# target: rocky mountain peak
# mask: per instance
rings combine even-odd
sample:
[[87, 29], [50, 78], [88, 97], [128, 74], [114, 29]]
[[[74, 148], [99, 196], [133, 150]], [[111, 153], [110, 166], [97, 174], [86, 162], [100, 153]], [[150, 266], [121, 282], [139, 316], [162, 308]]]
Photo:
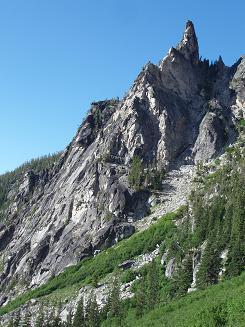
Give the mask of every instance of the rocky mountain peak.
[[194, 25], [191, 21], [187, 20], [186, 27], [181, 41], [177, 46], [177, 50], [182, 53], [187, 60], [191, 60], [194, 64], [199, 62], [199, 48], [197, 39], [195, 31]]
[[[57, 164], [39, 173], [28, 173], [6, 196], [7, 201], [0, 214], [7, 218], [7, 224], [0, 226], [0, 284], [0, 305], [23, 290], [23, 286], [12, 287], [12, 294], [8, 291], [12, 280], [24, 280], [27, 288], [38, 286], [65, 269], [129, 236], [134, 232], [136, 223], [149, 214], [152, 197], [165, 196], [162, 187], [171, 198], [169, 206], [162, 200], [164, 212], [173, 211], [183, 204], [183, 191], [180, 187], [178, 173], [181, 177], [181, 182], [187, 190], [184, 171], [192, 171], [199, 162], [206, 163], [223, 153], [225, 148], [235, 142], [237, 135], [236, 126], [238, 118], [244, 117], [245, 92], [244, 87], [245, 59], [241, 59], [232, 67], [226, 67], [220, 57], [216, 64], [209, 64], [208, 60], [200, 60], [197, 40], [193, 24], [188, 20], [183, 38], [176, 48], [172, 48], [159, 65], [148, 63], [139, 74], [129, 92], [120, 100], [116, 98], [92, 103], [87, 115], [72, 141], [61, 156]], [[172, 177], [173, 183], [162, 179], [165, 174]]]

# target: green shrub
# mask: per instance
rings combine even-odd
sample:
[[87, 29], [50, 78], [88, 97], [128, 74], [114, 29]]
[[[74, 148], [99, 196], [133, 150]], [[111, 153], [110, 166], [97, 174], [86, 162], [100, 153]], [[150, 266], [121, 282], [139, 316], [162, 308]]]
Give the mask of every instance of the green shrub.
[[129, 172], [128, 178], [129, 184], [131, 187], [137, 190], [140, 190], [143, 185], [144, 179], [144, 172], [141, 160], [138, 156], [134, 156], [132, 162]]

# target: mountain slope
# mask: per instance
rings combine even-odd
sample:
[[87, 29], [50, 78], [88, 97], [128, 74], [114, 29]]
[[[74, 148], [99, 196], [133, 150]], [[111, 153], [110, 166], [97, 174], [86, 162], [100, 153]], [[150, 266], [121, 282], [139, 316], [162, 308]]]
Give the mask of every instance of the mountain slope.
[[[130, 312], [123, 323], [127, 326], [160, 326], [177, 327], [175, 326], [188, 327], [192, 326], [199, 327], [222, 326], [232, 327], [235, 326], [244, 326], [245, 318], [244, 307], [245, 285], [244, 274], [241, 276], [212, 287], [200, 292], [189, 294], [182, 298], [174, 301], [170, 304], [166, 305], [161, 305], [150, 313], [146, 314], [141, 318], [135, 317], [134, 312]], [[112, 321], [106, 321], [103, 326], [118, 326]]]
[[[244, 268], [244, 252], [245, 247], [244, 236], [244, 219], [245, 215], [244, 208], [244, 139], [226, 151], [219, 161], [198, 168], [194, 183], [194, 187], [188, 204], [175, 213], [164, 216], [151, 226], [142, 231], [136, 233], [128, 239], [98, 254], [94, 257], [66, 270], [61, 274], [40, 287], [21, 295], [0, 310], [0, 315], [10, 312], [31, 300], [36, 299], [40, 300], [28, 303], [34, 313], [41, 302], [50, 307], [62, 301], [62, 316], [65, 320], [69, 311], [74, 309], [78, 300], [84, 297], [86, 304], [91, 294], [95, 294], [99, 305], [103, 307], [107, 300], [115, 272], [122, 283], [121, 288], [121, 299], [129, 299], [134, 318], [128, 310], [128, 305], [122, 304], [124, 312], [123, 319], [129, 320], [131, 325], [135, 324], [134, 312], [138, 309], [132, 294], [136, 296], [146, 282], [145, 302], [147, 303], [149, 288], [147, 280], [153, 259], [157, 263], [156, 277], [158, 300], [154, 305], [164, 303], [172, 303], [173, 299], [180, 297], [198, 288], [204, 288], [231, 277], [240, 275]], [[215, 291], [207, 291], [210, 296], [209, 301], [216, 303]], [[108, 325], [118, 324], [118, 320], [113, 319], [106, 322], [105, 318], [100, 318]], [[151, 311], [141, 307], [141, 317]], [[236, 319], [236, 312], [230, 308], [229, 314], [234, 315], [232, 319]], [[230, 297], [234, 297], [234, 291], [226, 290]], [[224, 304], [224, 311], [227, 303], [220, 302], [217, 308]], [[241, 296], [237, 303], [241, 311]], [[224, 319], [228, 320], [228, 314], [224, 313]], [[156, 318], [156, 324], [160, 322], [157, 313]], [[193, 313], [197, 308], [188, 308]], [[186, 324], [191, 319], [188, 313]], [[147, 325], [147, 316], [142, 321]], [[200, 295], [196, 295], [193, 299], [198, 299]], [[230, 326], [227, 321], [223, 326]], [[26, 306], [22, 310], [29, 310]], [[163, 321], [170, 319], [165, 317]], [[184, 299], [181, 303], [186, 304]]]
[[[199, 58], [198, 44], [193, 24], [188, 21], [183, 38], [176, 48], [171, 48], [159, 65], [147, 64], [138, 76], [129, 92], [122, 100], [114, 99], [93, 103], [89, 113], [72, 141], [53, 166], [38, 172], [26, 171], [25, 176], [21, 175], [4, 196], [0, 210], [5, 219], [0, 226], [0, 250], [1, 260], [0, 283], [1, 287], [0, 304], [4, 305], [18, 294], [40, 286], [51, 278], [60, 274], [66, 267], [77, 264], [82, 260], [92, 256], [134, 233], [136, 229], [144, 229], [161, 216], [187, 202], [187, 198], [190, 193], [192, 176], [196, 171], [200, 172], [200, 163], [207, 163], [221, 155], [228, 146], [235, 143], [244, 120], [244, 77], [245, 59], [241, 58], [233, 67], [226, 67], [221, 58], [213, 64]], [[207, 240], [206, 234], [201, 241]]]

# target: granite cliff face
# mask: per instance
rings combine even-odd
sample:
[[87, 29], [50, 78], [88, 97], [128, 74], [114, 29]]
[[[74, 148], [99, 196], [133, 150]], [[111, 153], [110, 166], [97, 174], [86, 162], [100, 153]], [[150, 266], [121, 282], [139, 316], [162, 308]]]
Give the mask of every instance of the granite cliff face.
[[38, 286], [64, 269], [134, 233], [136, 221], [144, 217], [148, 212], [153, 191], [147, 188], [135, 189], [129, 185], [128, 175], [132, 160], [136, 156], [140, 158], [145, 169], [171, 172], [184, 166], [194, 167], [199, 161], [206, 162], [222, 154], [224, 148], [235, 141], [237, 133], [235, 127], [237, 120], [245, 116], [244, 112], [245, 90], [244, 85], [245, 59], [241, 58], [233, 67], [226, 67], [221, 58], [213, 64], [199, 58], [198, 42], [192, 22], [187, 22], [183, 38], [176, 48], [171, 48], [168, 53], [158, 65], [148, 63], [140, 73], [126, 96], [121, 101], [114, 99], [93, 103], [88, 114], [71, 143], [51, 169], [42, 171], [39, 175], [29, 170], [23, 178], [22, 184], [9, 192], [8, 199], [10, 204], [5, 211], [8, 217], [8, 224], [0, 224], [0, 251], [2, 266], [0, 274], [1, 296], [1, 304], [5, 303], [10, 297], [26, 288]]

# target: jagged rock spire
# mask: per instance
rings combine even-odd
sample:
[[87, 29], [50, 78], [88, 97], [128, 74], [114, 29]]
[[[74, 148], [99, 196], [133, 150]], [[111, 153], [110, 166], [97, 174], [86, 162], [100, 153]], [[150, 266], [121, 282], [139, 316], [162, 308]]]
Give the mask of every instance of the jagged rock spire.
[[186, 59], [190, 60], [195, 64], [199, 62], [199, 48], [197, 39], [193, 23], [191, 21], [187, 21], [186, 26], [186, 28], [182, 39], [180, 43], [176, 47], [178, 51], [182, 53], [185, 57]]

